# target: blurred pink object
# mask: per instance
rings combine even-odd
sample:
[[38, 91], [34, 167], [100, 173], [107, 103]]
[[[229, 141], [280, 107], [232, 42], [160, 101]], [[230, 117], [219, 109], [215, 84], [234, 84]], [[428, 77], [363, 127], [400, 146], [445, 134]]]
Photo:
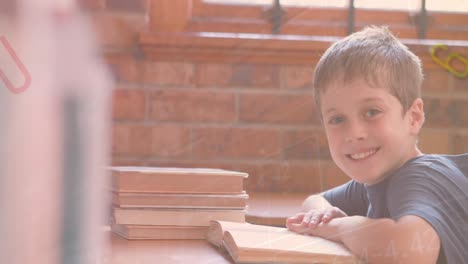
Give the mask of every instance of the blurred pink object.
[[0, 68], [0, 80], [2, 80], [6, 86], [11, 92], [15, 93], [19, 93], [23, 92], [30, 86], [31, 82], [31, 77], [28, 71], [13, 49], [8, 41], [5, 36], [0, 36], [0, 42], [5, 49], [11, 57], [11, 58], [21, 72], [24, 78], [24, 83], [19, 87], [15, 87], [11, 80], [10, 80], [5, 72]]
[[[0, 17], [0, 34], [6, 38], [30, 76], [30, 85], [20, 93], [13, 93], [0, 81], [0, 120], [3, 126], [0, 137], [0, 211], [2, 215], [0, 222], [0, 232], [4, 235], [0, 241], [0, 258], [2, 263], [18, 264], [100, 263], [105, 244], [101, 229], [106, 213], [105, 185], [108, 177], [105, 168], [108, 163], [110, 123], [110, 102], [111, 82], [104, 65], [97, 56], [99, 54], [95, 39], [87, 20], [75, 7], [74, 1], [32, 0], [15, 1], [17, 14]], [[14, 84], [26, 79], [17, 68], [9, 78]], [[67, 14], [60, 17], [53, 14]]]

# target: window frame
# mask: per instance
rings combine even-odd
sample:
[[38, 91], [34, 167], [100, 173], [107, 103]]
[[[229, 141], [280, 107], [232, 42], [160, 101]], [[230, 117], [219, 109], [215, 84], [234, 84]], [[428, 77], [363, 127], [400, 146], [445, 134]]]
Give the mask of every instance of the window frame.
[[[333, 42], [341, 38], [346, 34], [344, 26], [340, 35], [329, 34], [325, 36], [321, 36], [315, 32], [307, 34], [288, 35], [283, 33], [275, 35], [270, 33], [256, 32], [252, 34], [241, 34], [235, 27], [228, 30], [230, 26], [238, 26], [235, 21], [224, 28], [212, 28], [210, 24], [194, 26], [201, 19], [207, 19], [209, 23], [222, 23], [222, 19], [236, 10], [251, 10], [236, 16], [241, 17], [243, 27], [247, 26], [258, 18], [260, 8], [256, 6], [243, 7], [235, 6], [223, 6], [204, 3], [199, 0], [151, 0], [150, 11], [150, 21], [148, 29], [141, 32], [139, 36], [139, 48], [145, 58], [163, 61], [188, 61], [226, 63], [251, 63], [274, 64], [303, 65], [314, 65], [327, 47]], [[463, 54], [468, 46], [467, 25], [459, 22], [468, 18], [468, 14], [440, 14], [430, 18], [439, 23], [443, 22], [453, 28], [464, 27], [465, 31], [453, 31], [448, 32], [432, 28], [428, 32], [429, 37], [435, 32], [447, 40], [423, 39], [417, 39], [417, 31], [415, 26], [409, 28], [406, 36], [400, 32], [396, 32], [398, 37], [421, 58], [426, 67], [440, 67], [431, 58], [428, 51], [430, 47], [439, 44], [446, 44], [453, 51]], [[413, 19], [417, 21], [417, 17], [410, 17], [402, 12], [396, 12], [395, 16], [388, 16], [392, 11], [373, 11], [363, 16], [359, 16], [359, 12], [364, 12], [368, 10], [356, 10], [357, 16], [361, 17], [359, 21], [370, 22], [385, 15], [387, 22], [399, 22]], [[300, 17], [305, 21], [314, 16], [317, 11], [308, 9]], [[270, 26], [265, 20], [257, 23]], [[343, 8], [339, 9], [334, 12], [345, 12]], [[454, 34], [460, 34], [458, 39], [453, 38]], [[305, 28], [311, 29], [306, 22]], [[296, 12], [302, 12], [299, 7]], [[323, 13], [323, 9], [318, 10]]]
[[[242, 33], [272, 34], [272, 25], [267, 15], [269, 6], [261, 5], [240, 5], [210, 3], [199, 0], [173, 0], [177, 1], [186, 1], [190, 7], [190, 16], [183, 30], [187, 32], [219, 32]], [[290, 35], [346, 36], [348, 31], [348, 8], [332, 7], [327, 8], [317, 7], [287, 7], [283, 22], [279, 34]], [[360, 9], [355, 9], [355, 31], [369, 24], [380, 25], [388, 25], [391, 30], [401, 38], [418, 38], [420, 12], [411, 12], [400, 10]], [[468, 36], [468, 14], [463, 13], [427, 11], [427, 39], [436, 39], [467, 40]]]

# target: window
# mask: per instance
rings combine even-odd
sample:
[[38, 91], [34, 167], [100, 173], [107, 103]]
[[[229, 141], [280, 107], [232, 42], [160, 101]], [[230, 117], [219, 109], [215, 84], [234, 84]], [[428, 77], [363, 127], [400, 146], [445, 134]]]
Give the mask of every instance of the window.
[[377, 0], [355, 0], [355, 7], [357, 8], [368, 9], [375, 9], [398, 10], [411, 12], [414, 12], [420, 10], [421, 6], [421, 0], [391, 0], [387, 1]]
[[[315, 36], [344, 36], [367, 25], [386, 25], [400, 38], [418, 38], [464, 40], [468, 40], [468, 12], [446, 12], [429, 10], [422, 13], [419, 6], [422, 0], [393, 0], [389, 1], [379, 0], [355, 0], [355, 10], [342, 5], [347, 5], [349, 0], [280, 0], [284, 5], [281, 10], [273, 7], [273, 0], [185, 0], [174, 1], [166, 0], [153, 0], [151, 29], [155, 31], [203, 32], [270, 34]], [[444, 0], [446, 8], [452, 3], [460, 9], [465, 8], [468, 4], [467, 0]], [[427, 0], [427, 9], [436, 8], [434, 4], [441, 1], [435, 0]], [[171, 8], [178, 11], [165, 12]]]
[[[374, 9], [404, 10], [412, 12], [421, 9], [421, 0], [355, 0], [355, 8]], [[468, 12], [468, 1], [464, 0], [426, 0], [426, 6], [427, 10], [432, 11], [459, 12]], [[347, 7], [349, 3], [349, 0], [281, 0], [281, 4], [286, 7], [290, 6], [309, 7]], [[237, 5], [271, 5], [273, 0], [204, 0], [204, 2], [209, 3]]]
[[453, 12], [464, 13], [468, 13], [468, 1], [466, 0], [426, 0], [426, 4], [427, 10], [432, 11], [438, 11]]
[[[285, 6], [308, 7], [345, 7], [349, 4], [349, 0], [282, 0], [281, 5]], [[204, 0], [208, 3], [229, 4], [255, 5], [271, 5], [273, 0]]]

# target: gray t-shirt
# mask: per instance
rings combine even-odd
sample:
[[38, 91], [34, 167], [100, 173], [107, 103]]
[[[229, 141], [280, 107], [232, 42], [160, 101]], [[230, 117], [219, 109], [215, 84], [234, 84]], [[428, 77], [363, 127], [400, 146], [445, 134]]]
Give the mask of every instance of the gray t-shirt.
[[323, 195], [332, 205], [340, 208], [349, 215], [359, 215], [371, 218], [390, 218], [396, 220], [405, 215], [416, 215], [426, 220], [440, 236], [441, 248], [437, 263], [448, 263], [453, 264], [468, 263], [468, 154], [462, 155], [422, 155], [410, 160], [382, 181], [374, 185], [361, 184], [352, 180], [345, 184], [327, 191]]

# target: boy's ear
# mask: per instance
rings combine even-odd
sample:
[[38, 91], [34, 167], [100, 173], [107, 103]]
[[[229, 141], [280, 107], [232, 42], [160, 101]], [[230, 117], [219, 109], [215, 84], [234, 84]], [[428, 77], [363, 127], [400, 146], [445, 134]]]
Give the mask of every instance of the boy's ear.
[[425, 116], [423, 106], [423, 102], [421, 98], [416, 98], [413, 102], [407, 112], [407, 115], [409, 115], [410, 128], [411, 132], [415, 134], [416, 135], [418, 134], [425, 120]]

